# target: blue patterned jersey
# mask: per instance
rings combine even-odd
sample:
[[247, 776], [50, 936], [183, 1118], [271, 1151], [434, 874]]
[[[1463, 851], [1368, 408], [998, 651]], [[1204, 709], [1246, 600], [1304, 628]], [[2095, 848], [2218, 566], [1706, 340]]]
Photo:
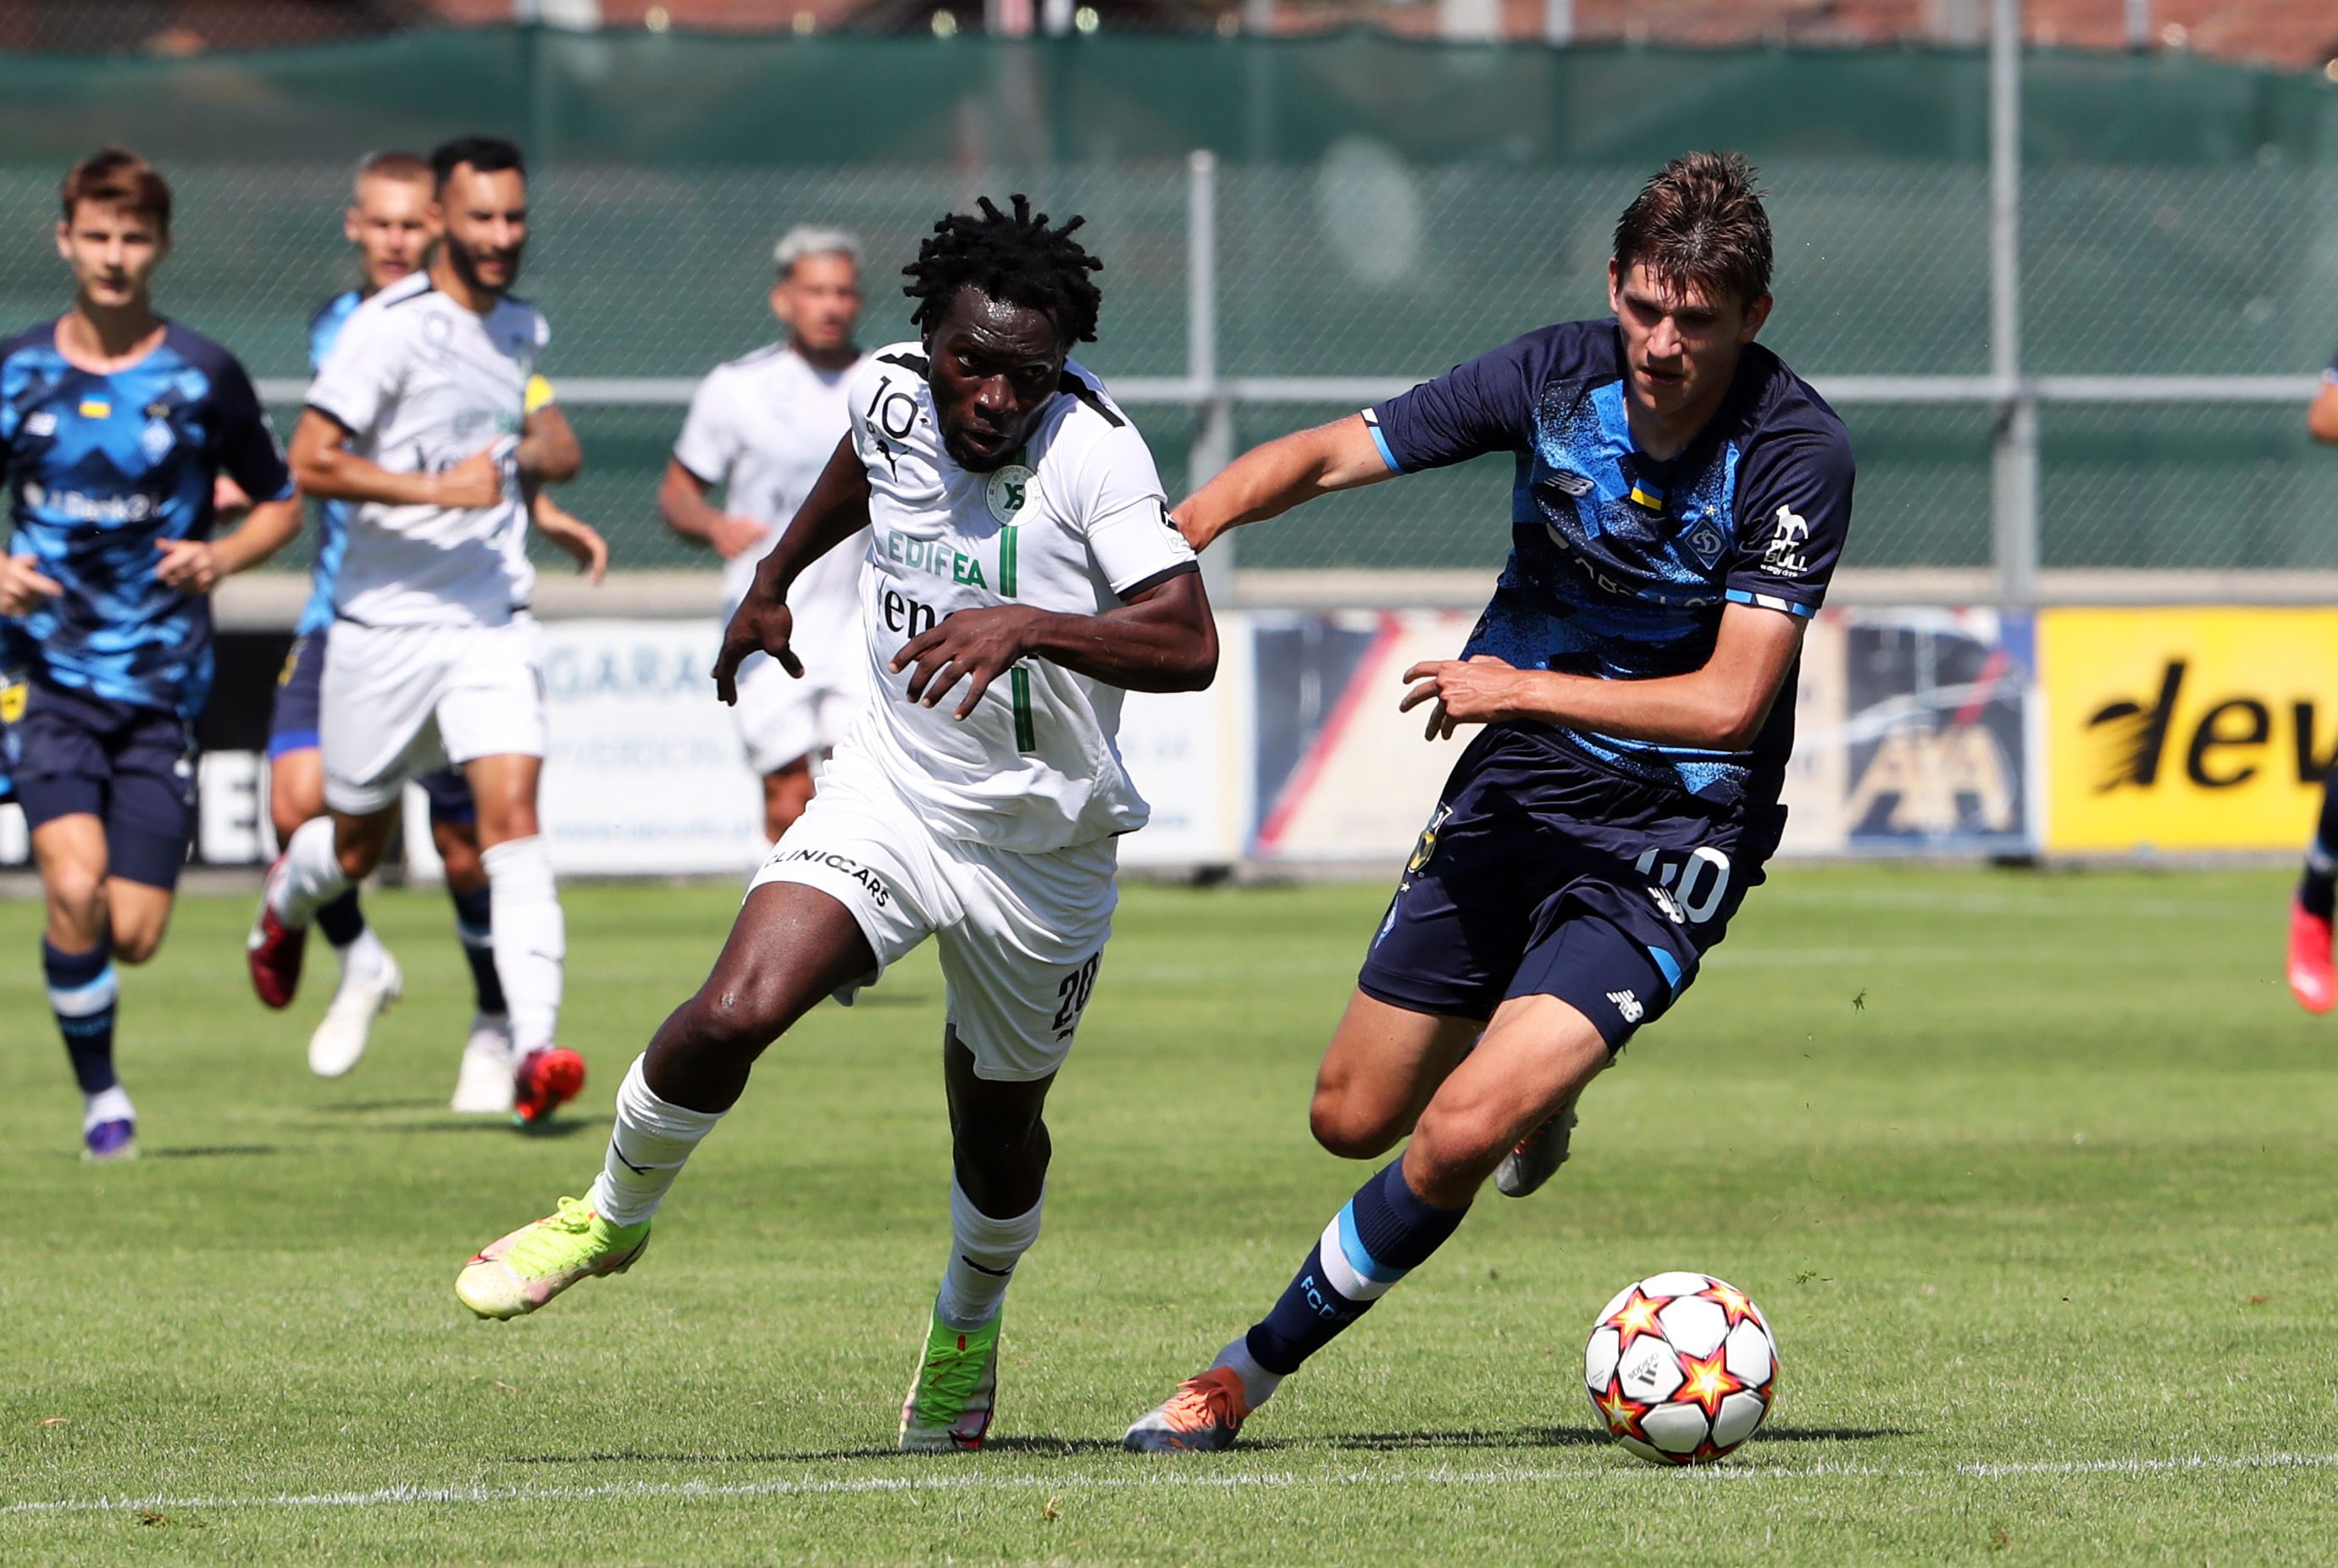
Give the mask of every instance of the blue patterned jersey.
[[[1614, 319], [1563, 323], [1537, 330], [1365, 413], [1388, 466], [1400, 473], [1441, 466], [1495, 451], [1514, 453], [1513, 551], [1463, 655], [1491, 654], [1517, 666], [1625, 681], [1699, 670], [1713, 653], [1724, 605], [1740, 602], [1806, 617], [1818, 608], [1847, 533], [1854, 470], [1848, 435], [1832, 409], [1765, 348], [1748, 346], [1723, 406], [1684, 453], [1660, 463], [1636, 450], [1626, 417], [1622, 338]], [[1722, 801], [1775, 796], [1793, 736], [1794, 676], [1791, 672], [1756, 742], [1745, 752], [1713, 751], [1536, 725], [1622, 771]]]
[[10, 657], [44, 681], [132, 706], [165, 710], [191, 719], [201, 709], [212, 671], [209, 598], [182, 593], [160, 581], [158, 540], [210, 538], [214, 525], [213, 483], [223, 470], [256, 502], [287, 499], [294, 490], [283, 456], [243, 368], [224, 348], [173, 322], [160, 346], [133, 366], [103, 376], [76, 368], [57, 350], [53, 322], [0, 344], [0, 440], [15, 527], [10, 550], [63, 585], [64, 593], [20, 619], [0, 620]]
[[[347, 544], [348, 503], [325, 499], [318, 504], [319, 533], [311, 574], [312, 590], [295, 629], [297, 635], [309, 635], [329, 625], [334, 617], [334, 583]], [[319, 309], [310, 321], [309, 359], [312, 376], [322, 367], [349, 317], [367, 297], [362, 290], [352, 289], [332, 298]]]

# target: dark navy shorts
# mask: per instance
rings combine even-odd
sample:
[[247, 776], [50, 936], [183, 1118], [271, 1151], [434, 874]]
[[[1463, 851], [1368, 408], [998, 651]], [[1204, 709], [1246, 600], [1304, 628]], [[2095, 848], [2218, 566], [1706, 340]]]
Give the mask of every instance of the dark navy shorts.
[[103, 821], [108, 843], [109, 876], [167, 890], [175, 888], [192, 836], [195, 789], [195, 757], [191, 726], [174, 712], [121, 703], [82, 691], [58, 688], [36, 680], [28, 684], [22, 715], [6, 728], [6, 766], [31, 830], [63, 817], [86, 813]]
[[327, 630], [299, 635], [292, 643], [278, 680], [266, 748], [270, 761], [285, 753], [319, 748], [321, 678], [325, 661]]
[[1695, 980], [1703, 956], [1719, 943], [1747, 889], [1759, 883], [1784, 826], [1783, 807], [1716, 806], [1677, 789], [1652, 784], [1613, 771], [1554, 738], [1499, 726], [1482, 731], [1460, 758], [1410, 861], [1357, 982], [1365, 995], [1411, 1012], [1486, 1020], [1507, 998], [1547, 994], [1581, 1011], [1600, 1031], [1613, 1054], [1639, 1025], [1659, 1017]]
[[[329, 627], [296, 637], [278, 679], [266, 752], [270, 760], [290, 752], [319, 748], [321, 683]], [[476, 820], [476, 804], [460, 769], [449, 767], [417, 779], [427, 798], [432, 823], [468, 824]]]

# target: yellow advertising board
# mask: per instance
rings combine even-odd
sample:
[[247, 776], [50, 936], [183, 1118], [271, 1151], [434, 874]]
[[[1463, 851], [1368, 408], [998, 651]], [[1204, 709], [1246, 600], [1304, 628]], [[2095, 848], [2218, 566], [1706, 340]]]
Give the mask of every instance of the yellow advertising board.
[[2338, 750], [2338, 610], [2258, 608], [2049, 609], [2038, 617], [2039, 672], [2046, 697], [2048, 851], [2082, 851], [2300, 848], [2311, 833], [2323, 779]]

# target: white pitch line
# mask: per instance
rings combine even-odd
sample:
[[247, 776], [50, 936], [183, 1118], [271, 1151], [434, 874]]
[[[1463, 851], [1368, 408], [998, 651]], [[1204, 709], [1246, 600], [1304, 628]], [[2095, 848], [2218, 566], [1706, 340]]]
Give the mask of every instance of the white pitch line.
[[[614, 1482], [578, 1486], [403, 1485], [362, 1491], [241, 1496], [171, 1496], [31, 1501], [0, 1504], [0, 1516], [177, 1510], [188, 1512], [268, 1509], [399, 1507], [415, 1505], [563, 1503], [604, 1499], [705, 1499], [986, 1490], [1277, 1489], [1361, 1485], [1455, 1486], [1580, 1482], [1604, 1485], [1683, 1473], [1604, 1465], [1595, 1468], [1402, 1471], [1353, 1470], [1313, 1475], [1253, 1471], [1217, 1476], [1183, 1468], [1133, 1475], [1046, 1475], [872, 1477], [717, 1483]], [[1945, 1468], [1820, 1464], [1797, 1466], [1727, 1466], [1685, 1472], [1697, 1482], [1774, 1482], [1848, 1477], [1902, 1480], [1940, 1477], [1983, 1480], [2062, 1475], [2149, 1476], [2215, 1471], [2338, 1467], [2338, 1454], [2275, 1454], [2181, 1456], [2176, 1458], [1962, 1465]]]

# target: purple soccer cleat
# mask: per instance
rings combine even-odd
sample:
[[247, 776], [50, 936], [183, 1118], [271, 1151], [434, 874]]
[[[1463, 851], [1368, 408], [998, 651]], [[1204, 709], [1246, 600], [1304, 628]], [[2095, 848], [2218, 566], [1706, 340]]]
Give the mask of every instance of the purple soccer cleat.
[[137, 1153], [134, 1121], [127, 1118], [116, 1118], [99, 1122], [84, 1130], [84, 1159], [93, 1161], [133, 1159]]

